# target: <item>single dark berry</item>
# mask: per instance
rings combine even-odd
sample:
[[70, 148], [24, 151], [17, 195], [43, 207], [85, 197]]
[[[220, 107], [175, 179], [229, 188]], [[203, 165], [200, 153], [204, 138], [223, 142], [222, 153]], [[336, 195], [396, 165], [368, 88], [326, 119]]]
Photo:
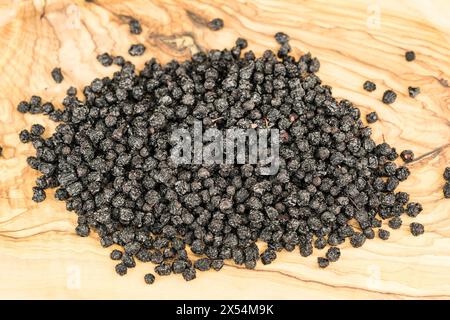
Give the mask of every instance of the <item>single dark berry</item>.
[[409, 150], [405, 150], [400, 153], [400, 156], [405, 163], [408, 163], [414, 160], [414, 155], [413, 151]]
[[406, 209], [407, 215], [411, 217], [417, 217], [417, 216], [423, 209], [422, 205], [420, 203], [412, 202], [410, 203], [408, 203]]
[[371, 92], [375, 90], [376, 90], [376, 84], [373, 82], [368, 80], [364, 82], [363, 86], [364, 90], [369, 91], [367, 92]]
[[350, 241], [351, 245], [356, 248], [361, 247], [364, 243], [366, 239], [366, 237], [361, 233], [355, 233], [352, 237], [351, 235]]
[[37, 187], [33, 187], [33, 194], [32, 199], [33, 201], [38, 203], [44, 201], [46, 199], [46, 195], [45, 191]]
[[196, 260], [194, 264], [194, 267], [197, 269], [201, 271], [205, 271], [209, 270], [211, 266], [211, 262], [210, 259], [206, 258], [201, 258], [203, 259]]
[[384, 240], [388, 240], [390, 236], [390, 232], [384, 229], [379, 229], [378, 231], [378, 235], [380, 239]]
[[221, 259], [216, 259], [211, 261], [211, 268], [215, 270], [216, 271], [220, 271], [224, 265], [224, 261]]
[[122, 256], [122, 252], [120, 250], [114, 249], [110, 254], [110, 258], [113, 260], [121, 260]]
[[120, 263], [115, 266], [115, 271], [121, 276], [125, 275], [127, 272], [127, 267], [122, 263]]
[[112, 65], [113, 61], [112, 57], [107, 53], [104, 53], [97, 56], [97, 60], [105, 67], [110, 66]]
[[53, 79], [56, 83], [61, 83], [63, 81], [64, 77], [61, 71], [61, 68], [55, 68], [51, 71], [51, 75]]
[[207, 24], [208, 28], [214, 31], [217, 31], [223, 28], [224, 27], [224, 23], [222, 19], [218, 18], [214, 18], [216, 19], [213, 19]]
[[148, 284], [153, 284], [155, 280], [155, 276], [153, 274], [149, 273], [147, 274], [145, 274], [144, 279], [145, 283]]
[[445, 198], [450, 198], [450, 182], [446, 182], [444, 185], [443, 189], [443, 193]]
[[410, 62], [411, 61], [415, 60], [415, 52], [413, 51], [406, 51], [405, 53], [405, 57], [406, 61]]
[[26, 113], [30, 111], [30, 107], [29, 103], [25, 101], [21, 101], [17, 106], [17, 110], [21, 113]]
[[145, 50], [145, 46], [141, 44], [133, 44], [128, 51], [131, 56], [140, 56], [144, 54]]
[[370, 112], [370, 113], [366, 115], [366, 119], [368, 123], [373, 123], [377, 121], [378, 121], [378, 116], [376, 112]]
[[275, 40], [281, 45], [283, 45], [289, 42], [289, 36], [286, 34], [282, 32], [277, 32], [275, 35]]
[[317, 262], [318, 260], [318, 264], [320, 268], [325, 268], [329, 266], [329, 262], [330, 262], [327, 258], [319, 257], [318, 256]]
[[170, 275], [171, 271], [171, 267], [168, 263], [162, 262], [162, 263], [155, 267], [155, 273], [156, 273], [161, 276], [165, 276]]
[[415, 98], [420, 92], [420, 88], [418, 87], [413, 87], [409, 86], [408, 89], [409, 96], [412, 98]]
[[242, 38], [238, 38], [235, 43], [237, 47], [241, 48], [239, 49], [243, 49], [247, 48], [248, 44], [247, 40]]
[[418, 236], [424, 233], [424, 227], [423, 225], [419, 223], [414, 222], [410, 224], [410, 230], [412, 235], [414, 236]]
[[399, 229], [401, 227], [402, 223], [402, 221], [400, 217], [393, 217], [393, 218], [389, 220], [388, 224], [391, 229]]
[[397, 95], [394, 91], [390, 90], [388, 90], [384, 92], [382, 99], [383, 103], [387, 104], [391, 104], [396, 101]]
[[126, 61], [125, 60], [122, 56], [115, 56], [113, 59], [113, 63], [116, 65], [120, 66], [124, 66]]
[[337, 247], [333, 247], [329, 248], [326, 254], [326, 258], [331, 262], [336, 262], [340, 257], [341, 253], [339, 248]]
[[30, 133], [35, 136], [40, 136], [44, 133], [45, 129], [42, 125], [38, 124], [33, 124], [31, 127]]
[[375, 235], [375, 233], [373, 229], [369, 227], [369, 228], [364, 229], [363, 233], [366, 238], [369, 239], [374, 239]]
[[183, 278], [187, 281], [190, 281], [196, 278], [196, 271], [195, 269], [191, 267], [192, 268], [187, 268], [182, 274]]
[[450, 181], [450, 167], [446, 167], [444, 171], [444, 172], [443, 176], [445, 180]]
[[22, 143], [27, 143], [31, 141], [31, 135], [29, 131], [25, 129], [23, 130], [19, 133], [19, 138]]
[[130, 33], [135, 34], [140, 34], [142, 32], [142, 28], [140, 22], [137, 20], [133, 18], [129, 20], [129, 23]]

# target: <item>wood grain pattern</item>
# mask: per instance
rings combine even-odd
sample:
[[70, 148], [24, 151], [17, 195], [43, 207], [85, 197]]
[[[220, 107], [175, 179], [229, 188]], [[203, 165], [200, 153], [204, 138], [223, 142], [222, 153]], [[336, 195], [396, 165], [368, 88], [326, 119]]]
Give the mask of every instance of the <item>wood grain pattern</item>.
[[[0, 298], [179, 298], [183, 299], [200, 298], [358, 298], [362, 299], [385, 298], [450, 298], [450, 201], [442, 199], [443, 169], [450, 164], [450, 18], [450, 4], [447, 0], [437, 1], [321, 1], [231, 0], [209, 1], [156, 0], [152, 1], [3, 1], [0, 5], [0, 143], [5, 149], [0, 162]], [[100, 248], [97, 237], [79, 238], [74, 233], [75, 215], [66, 212], [63, 204], [53, 200], [53, 194], [48, 195], [48, 200], [38, 205], [31, 201], [31, 188], [38, 173], [27, 167], [25, 159], [32, 154], [32, 146], [20, 144], [16, 133], [36, 122], [45, 124], [49, 133], [55, 125], [43, 117], [19, 114], [14, 109], [18, 102], [36, 93], [59, 106], [69, 84], [81, 88], [95, 77], [111, 75], [115, 67], [104, 68], [96, 60], [96, 55], [105, 52], [126, 55], [130, 43], [145, 42], [147, 50], [144, 56], [129, 58], [140, 67], [151, 56], [165, 62], [173, 58], [183, 59], [199, 49], [231, 47], [238, 36], [248, 39], [250, 48], [260, 55], [267, 48], [276, 48], [273, 33], [282, 30], [291, 36], [295, 56], [308, 51], [321, 60], [319, 75], [324, 82], [332, 86], [336, 96], [349, 99], [360, 106], [363, 115], [375, 109], [382, 120], [372, 125], [376, 142], [385, 140], [400, 149], [411, 147], [419, 158], [409, 166], [413, 175], [399, 188], [410, 193], [411, 198], [422, 203], [425, 211], [416, 219], [425, 224], [426, 234], [415, 239], [408, 232], [409, 220], [385, 242], [378, 239], [366, 242], [363, 248], [355, 249], [344, 243], [342, 259], [325, 270], [319, 270], [315, 261], [320, 251], [304, 259], [296, 252], [283, 254], [270, 266], [259, 265], [255, 272], [227, 264], [222, 272], [201, 273], [196, 281], [187, 283], [179, 277], [168, 277], [150, 286], [145, 286], [142, 277], [153, 265], [141, 263], [125, 277], [118, 277], [113, 270], [114, 262], [108, 259], [109, 249]], [[140, 35], [130, 35], [126, 21], [130, 15], [142, 21], [144, 32]], [[392, 87], [399, 95], [397, 102], [389, 106], [380, 102], [382, 91]], [[205, 28], [205, 22], [216, 17], [224, 18], [225, 28], [217, 33]], [[62, 68], [66, 80], [57, 86], [49, 73], [55, 65]], [[375, 80], [378, 89], [370, 94], [362, 89], [362, 83], [367, 79]], [[408, 98], [407, 87], [411, 85], [421, 87], [422, 93], [415, 99]], [[403, 55], [410, 48], [418, 55], [414, 62], [405, 62]]]

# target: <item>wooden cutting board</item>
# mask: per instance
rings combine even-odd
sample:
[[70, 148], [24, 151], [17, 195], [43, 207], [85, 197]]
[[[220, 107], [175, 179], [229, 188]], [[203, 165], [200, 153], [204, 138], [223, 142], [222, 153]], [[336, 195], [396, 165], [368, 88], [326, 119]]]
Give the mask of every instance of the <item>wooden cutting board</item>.
[[[450, 298], [450, 200], [443, 199], [443, 169], [450, 164], [450, 25], [448, 1], [278, 1], [274, 0], [258, 1], [232, 0], [210, 1], [42, 1], [1, 1], [0, 9], [0, 144], [5, 149], [0, 161], [0, 298], [182, 298], [280, 298], [293, 299], [316, 298]], [[331, 85], [336, 97], [349, 99], [359, 106], [363, 115], [375, 109], [382, 120], [372, 125], [377, 143], [384, 139], [399, 149], [413, 149], [418, 159], [410, 165], [411, 177], [398, 188], [410, 193], [412, 200], [422, 202], [425, 211], [416, 219], [425, 225], [426, 235], [415, 238], [408, 231], [411, 220], [406, 216], [401, 230], [393, 231], [388, 242], [378, 239], [367, 241], [363, 248], [355, 249], [344, 243], [341, 260], [324, 270], [318, 269], [316, 259], [325, 252], [315, 251], [313, 256], [302, 258], [298, 252], [282, 253], [273, 264], [249, 271], [228, 263], [220, 273], [213, 271], [199, 274], [197, 280], [187, 283], [176, 275], [159, 280], [152, 286], [144, 285], [143, 275], [154, 268], [151, 264], [140, 264], [123, 278], [114, 273], [114, 262], [108, 258], [110, 249], [101, 248], [96, 237], [80, 238], [74, 234], [76, 214], [66, 212], [64, 204], [56, 201], [51, 192], [46, 201], [37, 205], [31, 201], [31, 188], [38, 174], [26, 166], [26, 157], [33, 154], [32, 146], [19, 143], [18, 132], [36, 122], [47, 125], [47, 135], [55, 126], [43, 116], [23, 115], [15, 111], [18, 102], [36, 94], [59, 105], [69, 85], [81, 88], [96, 77], [112, 75], [116, 67], [105, 68], [96, 61], [96, 55], [105, 52], [124, 55], [141, 67], [145, 60], [155, 56], [164, 63], [173, 58], [185, 59], [193, 52], [203, 49], [231, 47], [238, 36], [248, 39], [250, 48], [259, 55], [267, 48], [277, 48], [272, 35], [282, 30], [291, 36], [295, 56], [309, 51], [320, 59], [322, 67], [318, 73], [324, 83]], [[126, 21], [129, 15], [142, 21], [144, 32], [140, 35], [130, 35]], [[126, 54], [131, 43], [144, 43], [148, 49], [143, 57], [131, 58]], [[205, 21], [219, 16], [226, 22], [223, 30], [214, 33], [205, 27]], [[392, 106], [381, 103], [379, 99], [388, 87], [398, 92], [398, 100]], [[49, 73], [56, 66], [62, 67], [65, 78], [62, 84], [55, 84]], [[361, 88], [366, 79], [375, 81], [378, 89], [370, 94]], [[422, 92], [415, 100], [408, 96], [407, 86], [419, 86]], [[414, 50], [418, 56], [414, 62], [405, 62], [405, 50]]]

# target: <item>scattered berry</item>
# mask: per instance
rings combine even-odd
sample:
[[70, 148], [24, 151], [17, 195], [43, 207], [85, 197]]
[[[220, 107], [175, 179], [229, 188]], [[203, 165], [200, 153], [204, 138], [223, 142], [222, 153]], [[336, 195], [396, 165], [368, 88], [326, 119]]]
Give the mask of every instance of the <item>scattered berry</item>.
[[376, 90], [376, 84], [373, 82], [368, 80], [364, 82], [363, 86], [364, 90], [365, 90], [369, 92], [374, 92], [372, 91]]
[[208, 28], [214, 31], [217, 31], [223, 28], [224, 27], [224, 23], [222, 19], [218, 18], [216, 18], [207, 23]]
[[383, 103], [387, 104], [391, 104], [396, 101], [397, 95], [394, 91], [390, 90], [388, 90], [384, 92], [383, 97], [382, 99]]

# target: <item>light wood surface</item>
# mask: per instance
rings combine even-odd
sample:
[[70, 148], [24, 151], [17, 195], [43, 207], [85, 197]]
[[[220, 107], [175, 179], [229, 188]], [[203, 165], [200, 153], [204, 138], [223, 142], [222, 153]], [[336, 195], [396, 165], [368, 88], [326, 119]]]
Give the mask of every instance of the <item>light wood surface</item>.
[[[14, 1], [0, 0], [0, 144], [5, 150], [0, 162], [0, 298], [132, 298], [139, 299], [246, 298], [257, 299], [356, 298], [360, 299], [425, 298], [450, 298], [450, 200], [443, 199], [443, 171], [450, 163], [450, 81], [450, 1], [278, 1], [274, 0], [248, 1], [243, 0], [197, 1]], [[197, 280], [187, 283], [181, 277], [173, 276], [157, 280], [153, 286], [144, 285], [143, 275], [154, 268], [152, 264], [140, 264], [125, 277], [119, 277], [113, 270], [114, 262], [108, 258], [110, 249], [101, 248], [96, 237], [80, 238], [74, 234], [76, 214], [66, 212], [64, 204], [56, 201], [50, 192], [47, 201], [37, 205], [31, 201], [31, 188], [38, 174], [26, 166], [26, 157], [33, 154], [32, 146], [19, 143], [18, 132], [36, 122], [47, 125], [47, 136], [55, 126], [43, 116], [23, 115], [15, 111], [18, 102], [36, 94], [59, 105], [70, 84], [80, 89], [96, 77], [112, 75], [116, 67], [105, 68], [96, 61], [96, 55], [105, 52], [124, 55], [140, 66], [152, 56], [164, 62], [172, 58], [183, 59], [199, 49], [231, 47], [238, 36], [248, 39], [250, 48], [258, 54], [276, 45], [272, 35], [282, 30], [291, 36], [295, 56], [308, 51], [321, 60], [319, 75], [325, 83], [331, 85], [335, 96], [348, 99], [360, 106], [363, 115], [375, 109], [382, 120], [372, 125], [376, 141], [386, 140], [400, 150], [412, 148], [419, 160], [409, 165], [411, 177], [398, 188], [411, 193], [411, 199], [423, 203], [424, 211], [416, 220], [425, 225], [426, 233], [420, 237], [410, 235], [408, 226], [411, 221], [407, 216], [401, 230], [392, 231], [389, 241], [371, 240], [358, 250], [344, 243], [340, 261], [323, 270], [317, 267], [317, 256], [325, 253], [316, 250], [313, 256], [302, 258], [298, 252], [284, 253], [270, 266], [258, 265], [257, 270], [249, 271], [228, 263], [221, 272], [200, 273]], [[129, 34], [126, 16], [134, 16], [143, 23], [144, 32], [138, 36]], [[148, 48], [144, 56], [131, 58], [127, 54], [130, 43], [143, 42]], [[222, 17], [226, 28], [214, 33], [204, 26], [204, 20]], [[383, 91], [392, 87], [398, 94], [397, 102], [388, 106], [380, 102]], [[55, 84], [49, 73], [56, 66], [62, 67], [65, 78], [62, 84]], [[366, 79], [373, 79], [379, 88], [373, 93], [364, 92], [362, 85]], [[408, 98], [407, 86], [419, 86], [422, 92], [416, 99]], [[406, 62], [403, 55], [409, 49], [416, 51], [417, 59], [413, 62]]]

